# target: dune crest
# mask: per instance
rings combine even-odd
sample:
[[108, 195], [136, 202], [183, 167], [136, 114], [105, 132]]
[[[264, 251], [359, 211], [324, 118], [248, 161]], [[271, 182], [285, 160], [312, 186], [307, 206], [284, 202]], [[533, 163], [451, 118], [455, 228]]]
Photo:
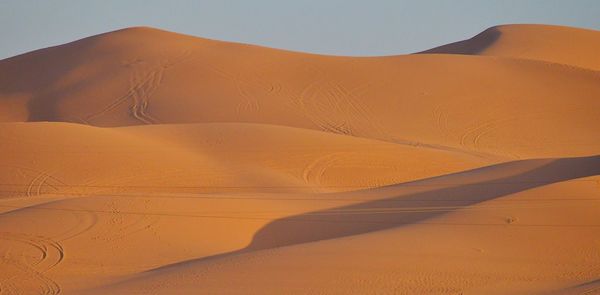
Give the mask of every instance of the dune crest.
[[425, 54], [453, 54], [476, 55], [509, 57], [543, 61], [568, 65], [596, 71], [600, 70], [600, 62], [596, 55], [600, 48], [600, 32], [596, 31], [559, 26], [541, 25], [504, 25], [490, 28], [470, 39], [445, 45], [421, 52]]

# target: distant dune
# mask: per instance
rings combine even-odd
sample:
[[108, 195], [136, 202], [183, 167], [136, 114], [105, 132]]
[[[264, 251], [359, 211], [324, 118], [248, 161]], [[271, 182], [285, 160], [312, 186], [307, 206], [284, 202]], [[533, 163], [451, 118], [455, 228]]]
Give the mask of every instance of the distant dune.
[[544, 25], [506, 25], [491, 28], [472, 38], [415, 54], [380, 57], [348, 57], [317, 55], [199, 38], [145, 27], [120, 30], [0, 60], [0, 292], [10, 294], [301, 294], [312, 293], [335, 294], [592, 294], [600, 291], [600, 63], [600, 31]]
[[490, 28], [470, 39], [445, 45], [422, 52], [424, 53], [459, 54], [473, 55], [496, 56], [543, 61], [573, 66], [593, 70], [600, 70], [600, 60], [597, 55], [600, 50], [600, 31], [588, 30], [566, 27], [543, 25], [505, 25]]

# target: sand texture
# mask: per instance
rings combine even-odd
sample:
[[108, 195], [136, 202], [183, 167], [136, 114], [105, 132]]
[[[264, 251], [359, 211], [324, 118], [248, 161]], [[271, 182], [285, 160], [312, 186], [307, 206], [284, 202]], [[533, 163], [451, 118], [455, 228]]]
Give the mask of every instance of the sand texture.
[[491, 28], [472, 38], [410, 55], [375, 57], [325, 56], [205, 39], [144, 27], [123, 29], [0, 60], [0, 294], [600, 294], [600, 31], [541, 25], [505, 25]]

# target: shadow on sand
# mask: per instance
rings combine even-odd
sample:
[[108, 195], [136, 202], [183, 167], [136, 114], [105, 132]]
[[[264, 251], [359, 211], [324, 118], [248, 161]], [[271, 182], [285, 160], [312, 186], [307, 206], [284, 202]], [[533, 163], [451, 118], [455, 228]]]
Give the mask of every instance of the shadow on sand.
[[[451, 174], [433, 179], [437, 185], [431, 183], [431, 189], [414, 193], [406, 192], [403, 187], [423, 184], [426, 188], [428, 181], [396, 185], [385, 188], [391, 195], [387, 198], [284, 218], [272, 222], [258, 231], [245, 250], [258, 250], [336, 238], [382, 230], [415, 223], [452, 211], [479, 203], [526, 190], [558, 182], [600, 174], [600, 156], [542, 160], [524, 160], [495, 165], [460, 173]], [[463, 184], [457, 184], [459, 179], [464, 179], [465, 172], [481, 180]], [[516, 171], [515, 175], [505, 176], [512, 171]]]
[[374, 194], [377, 199], [372, 201], [302, 214], [272, 221], [257, 232], [248, 246], [242, 249], [226, 253], [166, 265], [146, 272], [146, 273], [234, 256], [249, 252], [367, 233], [413, 224], [456, 210], [482, 202], [550, 184], [589, 176], [600, 175], [600, 156], [552, 159], [537, 159], [516, 161], [405, 183], [363, 191], [353, 192], [354, 195], [367, 194]]
[[469, 39], [448, 44], [427, 50], [422, 52], [418, 52], [417, 54], [453, 54], [472, 55], [476, 55], [482, 53], [485, 49], [489, 47], [499, 39], [502, 33], [496, 28], [492, 27]]

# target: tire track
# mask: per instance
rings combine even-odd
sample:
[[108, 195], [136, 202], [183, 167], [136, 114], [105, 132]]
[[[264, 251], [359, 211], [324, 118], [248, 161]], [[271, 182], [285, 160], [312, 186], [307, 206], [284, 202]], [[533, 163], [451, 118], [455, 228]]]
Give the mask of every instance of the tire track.
[[[362, 98], [365, 92], [366, 92], [373, 86], [369, 83], [364, 83], [352, 89], [348, 89], [339, 83], [335, 83], [334, 86], [341, 95], [339, 98], [343, 103], [345, 100], [350, 108], [349, 114], [351, 114], [353, 120], [348, 120], [352, 122], [362, 122], [356, 126], [352, 128], [360, 134], [374, 132], [380, 137], [386, 140], [392, 138], [392, 137], [383, 125], [377, 120], [377, 116], [374, 115], [372, 110], [367, 105], [362, 102]], [[366, 128], [363, 126], [369, 126]]]
[[237, 93], [245, 100], [236, 106], [236, 113], [239, 114], [244, 110], [249, 111], [259, 111], [260, 107], [258, 100], [246, 91], [244, 88], [243, 82], [239, 75], [235, 75], [230, 78], [233, 82], [235, 86]]
[[319, 157], [305, 167], [302, 174], [303, 179], [306, 184], [313, 185], [321, 186], [322, 182], [321, 181], [327, 170], [329, 168], [337, 161], [339, 160], [342, 153], [331, 153]]
[[442, 135], [443, 136], [447, 136], [450, 132], [449, 128], [448, 127], [448, 117], [447, 112], [444, 111], [445, 105], [445, 104], [441, 103], [443, 104], [438, 104], [434, 107], [433, 111], [433, 115], [435, 119], [436, 128], [439, 130]]
[[149, 99], [152, 94], [161, 84], [163, 79], [163, 75], [165, 70], [190, 58], [192, 53], [192, 50], [184, 50], [176, 59], [166, 59], [161, 61], [155, 66], [147, 70], [142, 69], [139, 64], [134, 64], [133, 74], [130, 77], [130, 85], [125, 94], [119, 97], [100, 110], [81, 119], [87, 123], [98, 118], [113, 110], [127, 101], [131, 101], [130, 111], [132, 116], [137, 120], [145, 124], [150, 124], [159, 123], [159, 121], [148, 113]]
[[47, 237], [7, 232], [0, 232], [0, 239], [8, 241], [13, 241], [28, 245], [36, 249], [41, 253], [41, 259], [32, 265], [33, 266], [41, 267], [44, 272], [58, 265], [64, 258], [64, 250], [61, 244], [53, 239], [47, 238]]
[[[27, 190], [27, 196], [30, 197], [34, 197], [41, 196], [42, 194], [42, 188], [46, 186], [48, 186], [52, 188], [56, 191], [58, 190], [57, 187], [51, 184], [47, 183], [48, 179], [51, 177], [48, 173], [42, 172], [37, 177], [33, 179], [29, 186]], [[35, 187], [35, 195], [31, 193], [34, 189]], [[36, 183], [37, 180], [37, 185]]]
[[39, 292], [36, 293], [47, 295], [59, 295], [62, 291], [61, 286], [55, 281], [49, 278], [39, 271], [31, 267], [16, 260], [8, 259], [4, 257], [2, 259], [3, 263], [10, 265], [19, 270], [22, 275], [18, 274], [12, 276], [0, 282], [1, 286], [10, 286], [1, 291], [8, 291], [7, 294], [24, 294], [24, 290], [28, 290], [25, 283], [32, 280], [36, 281]]
[[98, 215], [92, 211], [87, 210], [81, 207], [74, 207], [81, 210], [70, 212], [76, 220], [75, 226], [67, 230], [63, 233], [57, 236], [56, 239], [62, 242], [76, 237], [90, 230], [95, 227], [98, 221]]
[[153, 70], [144, 75], [144, 73], [134, 74], [130, 80], [130, 84], [132, 104], [130, 107], [130, 112], [133, 117], [144, 124], [154, 124], [159, 122], [146, 112], [149, 104], [148, 99], [152, 93], [160, 84], [162, 79], [161, 76], [162, 70], [159, 66], [158, 70]]
[[43, 173], [39, 173], [36, 177], [35, 176], [29, 184], [26, 190], [26, 196], [29, 197], [33, 197], [33, 195], [32, 193], [37, 184], [38, 179], [42, 179], [45, 175], [45, 173], [41, 172]]
[[[23, 192], [26, 197], [34, 197], [39, 196], [43, 194], [42, 189], [45, 187], [49, 187], [55, 191], [58, 191], [58, 186], [64, 186], [68, 184], [53, 176], [49, 173], [44, 171], [22, 166], [12, 165], [1, 165], [0, 167], [4, 167], [10, 169], [14, 169], [18, 171], [25, 171], [25, 173], [20, 174], [24, 177], [35, 175], [29, 183]], [[53, 183], [49, 182], [52, 181]]]
[[23, 274], [16, 274], [0, 282], [0, 286], [12, 285], [15, 289], [19, 290], [19, 281], [24, 280], [33, 279], [37, 281], [42, 294], [58, 294], [62, 291], [59, 284], [45, 275], [44, 273], [55, 267], [62, 262], [65, 256], [65, 251], [60, 243], [47, 237], [30, 235], [20, 233], [4, 232], [0, 232], [0, 239], [10, 242], [21, 244], [33, 249], [41, 255], [34, 263], [28, 263], [22, 258], [26, 257], [24, 251], [20, 252], [19, 259], [12, 258], [5, 255], [2, 259], [2, 263], [9, 264], [19, 269]]
[[[328, 109], [336, 110], [340, 111], [338, 113], [343, 115], [342, 107], [337, 98], [337, 94], [330, 92], [324, 92], [323, 88], [330, 83], [323, 79], [317, 79], [306, 86], [301, 92], [295, 102], [300, 108], [303, 114], [320, 129], [324, 131], [336, 134], [353, 135], [352, 127], [347, 124], [346, 119], [338, 120], [333, 120], [328, 113]], [[324, 102], [327, 104], [325, 107], [321, 106], [319, 102]]]
[[477, 132], [474, 134], [472, 142], [473, 148], [479, 150], [481, 149], [480, 144], [481, 138], [482, 138], [493, 132], [499, 128], [503, 125], [507, 123], [515, 120], [515, 118], [506, 118], [502, 119], [499, 119], [488, 123], [482, 128], [477, 129]]
[[482, 136], [486, 135], [498, 128], [500, 124], [514, 120], [514, 118], [500, 118], [496, 119], [492, 119], [481, 122], [474, 125], [465, 132], [463, 134], [460, 139], [460, 145], [464, 147], [469, 148], [477, 149], [478, 144]]
[[317, 78], [303, 88], [298, 96], [293, 100], [307, 118], [322, 130], [327, 132], [352, 136], [373, 135], [382, 140], [392, 140], [393, 136], [392, 137], [387, 129], [381, 124], [368, 106], [362, 102], [363, 95], [372, 87], [371, 83], [364, 83], [352, 89], [347, 89], [338, 81], [329, 80], [322, 76]]
[[[497, 130], [510, 123], [519, 120], [532, 119], [544, 113], [545, 112], [536, 112], [521, 116], [508, 116], [494, 119], [486, 120], [467, 129], [467, 131], [463, 133], [460, 139], [460, 145], [465, 148], [481, 152], [485, 149], [481, 145], [481, 140]], [[507, 156], [517, 159], [521, 158], [521, 155], [513, 152], [502, 152]]]

